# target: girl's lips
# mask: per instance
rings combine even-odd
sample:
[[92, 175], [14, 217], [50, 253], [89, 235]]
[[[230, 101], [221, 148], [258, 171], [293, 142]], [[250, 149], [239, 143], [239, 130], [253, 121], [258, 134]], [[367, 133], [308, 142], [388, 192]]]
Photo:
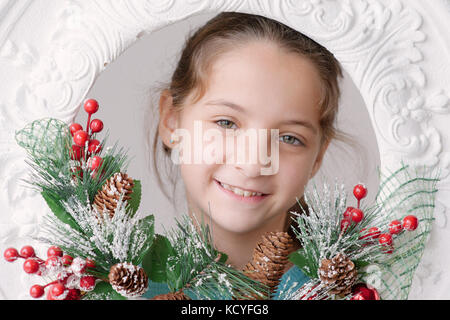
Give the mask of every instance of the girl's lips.
[[215, 184], [219, 187], [219, 189], [226, 193], [228, 195], [237, 200], [239, 200], [246, 203], [258, 203], [265, 199], [270, 195], [268, 194], [264, 194], [260, 196], [251, 196], [247, 197], [241, 196], [236, 194], [230, 190], [223, 188], [220, 182], [214, 179]]

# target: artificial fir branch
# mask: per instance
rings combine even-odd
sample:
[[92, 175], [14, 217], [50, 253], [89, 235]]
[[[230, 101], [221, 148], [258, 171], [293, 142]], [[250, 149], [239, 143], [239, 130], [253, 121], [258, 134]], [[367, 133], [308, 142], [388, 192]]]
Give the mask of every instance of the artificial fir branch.
[[82, 231], [75, 230], [52, 215], [48, 215], [43, 221], [41, 228], [41, 235], [38, 240], [59, 246], [70, 253], [94, 260], [96, 264], [96, 271], [106, 277], [111, 266], [120, 262], [131, 262], [136, 265], [141, 263], [144, 255], [151, 247], [154, 235], [154, 220], [152, 215], [141, 219], [135, 216], [130, 216], [126, 209], [126, 203], [120, 198], [116, 209], [112, 218], [107, 212], [99, 213], [95, 207], [87, 206], [74, 195], [62, 203], [64, 208], [74, 219]]
[[185, 215], [181, 221], [177, 219], [177, 226], [169, 235], [173, 248], [167, 259], [167, 282], [169, 287], [172, 292], [176, 292], [182, 288], [187, 294], [189, 292], [199, 299], [232, 299], [230, 298], [244, 299], [253, 296], [262, 296], [267, 294], [268, 288], [260, 283], [249, 278], [240, 271], [234, 269], [230, 266], [225, 264], [226, 256], [215, 248], [212, 241], [212, 236], [208, 225], [197, 221], [193, 222], [191, 217]]
[[[400, 169], [380, 177], [381, 183], [374, 204], [370, 206], [362, 207], [364, 218], [360, 223], [351, 225], [343, 229], [341, 224], [343, 219], [342, 215], [347, 206], [344, 186], [336, 183], [332, 194], [329, 185], [325, 183], [321, 194], [315, 185], [312, 191], [305, 192], [305, 201], [308, 206], [307, 210], [302, 207], [302, 212], [295, 214], [296, 226], [293, 230], [303, 248], [291, 255], [291, 260], [299, 266], [313, 281], [317, 281], [317, 273], [322, 259], [329, 259], [339, 253], [343, 253], [358, 265], [358, 278], [363, 281], [369, 278], [365, 270], [368, 265], [376, 266], [379, 270], [377, 288], [384, 299], [407, 299], [414, 272], [422, 256], [424, 247], [430, 231], [434, 204], [434, 196], [437, 190], [438, 173], [421, 168], [413, 168], [403, 164]], [[389, 223], [394, 219], [401, 219], [407, 215], [414, 215], [418, 217], [420, 227], [412, 233], [404, 232], [395, 238], [393, 247], [389, 250], [367, 231], [373, 226], [383, 230], [388, 230]], [[305, 296], [305, 287], [297, 292], [291, 292], [285, 296], [289, 298]], [[328, 287], [326, 292], [331, 292], [334, 288]], [[289, 288], [285, 288], [285, 293], [289, 292]]]
[[[72, 138], [67, 125], [58, 119], [38, 119], [16, 133], [16, 142], [27, 151], [28, 157], [27, 163], [32, 168], [29, 179], [24, 183], [39, 192], [46, 194], [57, 202], [68, 199], [75, 194], [84, 202], [88, 198], [88, 203], [92, 203], [97, 192], [108, 179], [115, 173], [125, 169], [128, 163], [126, 152], [123, 148], [119, 148], [117, 143], [112, 147], [106, 148], [98, 153], [104, 159], [97, 175], [89, 169], [89, 163], [83, 158], [76, 160], [72, 160], [73, 153], [72, 148]], [[106, 147], [108, 139], [107, 135], [100, 144]], [[83, 152], [87, 153], [87, 146]], [[84, 197], [87, 191], [88, 197]]]

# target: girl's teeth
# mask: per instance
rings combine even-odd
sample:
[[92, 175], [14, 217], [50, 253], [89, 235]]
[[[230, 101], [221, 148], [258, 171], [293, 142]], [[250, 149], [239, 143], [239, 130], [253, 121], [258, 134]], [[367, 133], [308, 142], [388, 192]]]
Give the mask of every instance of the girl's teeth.
[[252, 192], [244, 190], [234, 187], [232, 187], [226, 184], [222, 183], [221, 182], [221, 186], [226, 189], [229, 190], [238, 195], [246, 197], [255, 196], [261, 196], [262, 194], [263, 193]]

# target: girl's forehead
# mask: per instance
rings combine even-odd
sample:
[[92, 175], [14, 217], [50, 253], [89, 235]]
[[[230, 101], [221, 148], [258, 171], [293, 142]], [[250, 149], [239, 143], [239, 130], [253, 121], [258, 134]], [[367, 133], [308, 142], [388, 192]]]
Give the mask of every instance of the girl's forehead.
[[318, 106], [321, 96], [321, 82], [314, 65], [309, 60], [293, 53], [287, 53], [272, 46], [260, 44], [259, 45], [247, 46], [233, 50], [229, 53], [218, 58], [213, 64], [208, 79], [208, 86], [202, 101], [221, 100], [231, 102], [244, 108], [253, 108], [260, 110], [267, 108], [272, 109], [289, 114], [296, 111], [306, 113], [313, 117], [318, 111]]

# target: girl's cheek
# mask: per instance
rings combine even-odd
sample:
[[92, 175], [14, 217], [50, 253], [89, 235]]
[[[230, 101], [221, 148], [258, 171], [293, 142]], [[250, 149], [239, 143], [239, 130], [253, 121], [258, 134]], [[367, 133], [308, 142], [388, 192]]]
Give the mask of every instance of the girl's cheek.
[[284, 152], [280, 149], [279, 164], [279, 180], [288, 183], [293, 183], [299, 186], [304, 186], [308, 182], [310, 173], [312, 169], [312, 166], [310, 158], [307, 154], [301, 152], [297, 153], [288, 152]]
[[203, 137], [203, 141], [202, 145], [203, 153], [203, 159], [206, 164], [220, 164], [226, 162], [226, 141], [221, 131], [215, 128], [208, 128]]

